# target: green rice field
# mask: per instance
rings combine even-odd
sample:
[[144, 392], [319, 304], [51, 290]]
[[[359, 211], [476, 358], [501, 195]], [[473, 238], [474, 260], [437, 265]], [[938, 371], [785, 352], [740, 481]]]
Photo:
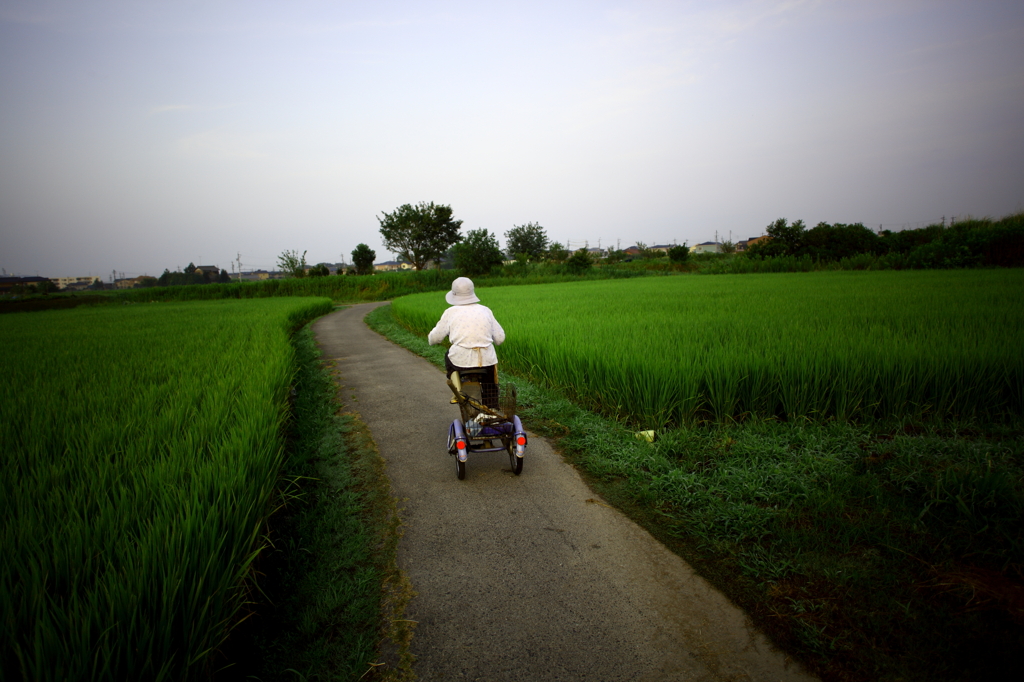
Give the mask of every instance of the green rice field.
[[[833, 272], [700, 277], [665, 277], [487, 289], [481, 295], [507, 331], [507, 340], [498, 352], [502, 368], [557, 388], [590, 409], [649, 428], [760, 417], [789, 419], [972, 418], [999, 419], [1024, 412], [1024, 353], [1019, 352], [1024, 324], [1024, 278], [1020, 270]], [[394, 317], [417, 333], [429, 331], [447, 305], [438, 293], [426, 293], [394, 300]]]
[[223, 642], [245, 599], [250, 564], [261, 545], [261, 529], [269, 512], [283, 454], [282, 425], [287, 416], [294, 350], [288, 338], [298, 325], [333, 308], [329, 299], [281, 298], [249, 301], [141, 304], [6, 315], [0, 322], [5, 382], [0, 386], [2, 459], [0, 465], [0, 636], [3, 640], [0, 678], [41, 680], [92, 679], [178, 680], [205, 676], [206, 656]]
[[[1022, 270], [945, 270], [688, 276], [482, 289], [477, 293], [506, 329], [506, 342], [497, 350], [503, 381], [516, 385], [525, 428], [552, 439], [600, 495], [639, 522], [745, 610], [774, 643], [824, 680], [841, 682], [1011, 679], [1024, 665], [1024, 442]], [[423, 338], [446, 307], [443, 295], [437, 293], [398, 299], [366, 317], [371, 327], [442, 366], [444, 351]], [[638, 424], [658, 430], [653, 443], [636, 438]]]

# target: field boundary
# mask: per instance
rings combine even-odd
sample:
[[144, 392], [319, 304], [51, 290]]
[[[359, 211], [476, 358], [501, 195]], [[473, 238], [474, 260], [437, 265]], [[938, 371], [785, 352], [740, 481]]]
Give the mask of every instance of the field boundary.
[[336, 678], [400, 682], [414, 680], [410, 647], [413, 624], [402, 616], [413, 591], [406, 575], [397, 568], [396, 547], [402, 533], [400, 514], [381, 456], [364, 421], [341, 400], [333, 364], [323, 359], [308, 322], [294, 336], [297, 369], [286, 468], [282, 474], [278, 508], [267, 524], [268, 547], [258, 560], [259, 579], [247, 619], [218, 657], [227, 665], [217, 682], [240, 682], [255, 677], [266, 682]]

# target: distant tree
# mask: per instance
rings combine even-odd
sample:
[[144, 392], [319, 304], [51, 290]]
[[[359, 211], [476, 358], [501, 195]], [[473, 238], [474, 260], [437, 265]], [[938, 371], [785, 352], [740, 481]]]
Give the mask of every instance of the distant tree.
[[161, 286], [181, 286], [197, 284], [206, 284], [208, 281], [203, 274], [196, 272], [195, 267], [190, 263], [191, 271], [182, 272], [178, 271], [172, 272], [166, 269], [157, 282]]
[[306, 275], [309, 277], [319, 277], [328, 276], [330, 272], [328, 265], [324, 263], [320, 263], [308, 269]]
[[822, 222], [805, 233], [801, 255], [806, 254], [820, 261], [831, 262], [854, 256], [863, 253], [878, 255], [886, 250], [885, 244], [878, 235], [860, 223], [852, 224], [830, 224]]
[[452, 247], [452, 251], [455, 267], [468, 276], [474, 276], [488, 274], [493, 267], [502, 265], [504, 258], [498, 244], [497, 238], [485, 229], [470, 230], [464, 239]]
[[648, 260], [655, 258], [659, 253], [650, 248], [643, 242], [637, 242], [636, 246], [639, 251], [639, 256], [641, 259]]
[[439, 262], [438, 263], [438, 269], [449, 270], [455, 269], [454, 250], [457, 244], [450, 247], [442, 254]]
[[720, 243], [720, 252], [722, 253], [729, 254], [736, 253], [736, 245], [732, 240], [726, 240]]
[[305, 250], [300, 257], [297, 251], [284, 251], [278, 258], [278, 266], [281, 271], [287, 273], [290, 277], [297, 278], [305, 277], [305, 271], [307, 266], [305, 257], [307, 252]]
[[910, 229], [897, 232], [886, 230], [879, 236], [887, 252], [906, 254], [923, 245], [930, 243], [943, 236], [946, 228], [941, 224], [933, 224], [919, 229]]
[[620, 249], [609, 249], [607, 255], [604, 259], [606, 263], [613, 264], [619, 263], [626, 259], [627, 255], [625, 251]]
[[460, 230], [462, 221], [453, 219], [451, 206], [422, 202], [415, 206], [408, 204], [402, 205], [391, 213], [383, 213], [384, 218], [378, 218], [381, 233], [386, 248], [414, 266], [415, 270], [422, 270], [428, 261], [432, 260], [440, 267], [440, 259], [448, 248], [461, 240]]
[[504, 274], [516, 276], [525, 276], [531, 271], [532, 267], [529, 261], [529, 256], [525, 253], [520, 253], [515, 256], [515, 261], [511, 263], [506, 263], [504, 269]]
[[543, 256], [548, 243], [548, 238], [543, 227], [534, 222], [519, 226], [515, 226], [505, 234], [506, 238], [506, 253], [510, 259], [515, 259], [521, 254], [526, 254], [528, 260], [535, 261], [540, 260]]
[[546, 252], [546, 259], [556, 263], [563, 263], [569, 256], [569, 252], [560, 242], [552, 242]]
[[351, 252], [356, 274], [373, 274], [373, 264], [377, 253], [364, 243], [361, 243]]
[[188, 266], [185, 268], [184, 273], [187, 274], [193, 274], [196, 270], [196, 266], [191, 261]]
[[589, 252], [584, 247], [575, 252], [566, 261], [566, 267], [572, 274], [582, 274], [592, 268], [593, 264], [593, 260]]
[[768, 239], [760, 241], [749, 248], [746, 252], [747, 256], [753, 258], [767, 258], [781, 256], [796, 256], [801, 254], [804, 246], [805, 226], [802, 220], [795, 221], [791, 226], [785, 218], [780, 218], [767, 226], [766, 231]]
[[37, 283], [36, 288], [36, 292], [43, 294], [47, 294], [58, 291], [58, 287], [56, 283], [48, 279], [45, 279]]
[[[105, 288], [103, 283], [101, 279], [97, 277], [93, 281], [89, 286], [88, 289], [93, 290], [102, 290]], [[167, 272], [165, 269], [165, 273]]]
[[675, 245], [668, 250], [668, 256], [670, 261], [674, 263], [684, 263], [688, 261], [690, 254], [690, 250], [684, 241], [684, 245]]
[[772, 237], [770, 241], [783, 250], [783, 255], [798, 255], [804, 246], [805, 226], [803, 220], [796, 220], [790, 226], [785, 218], [780, 218], [766, 228], [767, 236]]
[[138, 285], [139, 288], [149, 288], [154, 287], [158, 285], [158, 279], [154, 277], [148, 276], [144, 276], [140, 278]]

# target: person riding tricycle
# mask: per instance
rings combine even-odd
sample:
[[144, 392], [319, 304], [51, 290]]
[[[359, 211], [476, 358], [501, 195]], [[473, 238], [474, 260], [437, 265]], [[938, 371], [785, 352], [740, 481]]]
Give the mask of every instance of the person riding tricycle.
[[527, 438], [519, 418], [515, 415], [516, 401], [515, 386], [499, 386], [495, 346], [505, 342], [505, 333], [490, 309], [482, 305], [474, 290], [474, 284], [469, 278], [459, 277], [453, 281], [451, 291], [446, 294], [446, 300], [450, 305], [428, 336], [430, 345], [439, 344], [447, 337], [452, 344], [445, 356], [448, 384], [454, 395], [451, 403], [459, 405], [461, 419], [454, 420], [448, 431], [448, 452], [456, 458], [457, 477], [464, 480], [469, 452], [491, 452], [507, 450], [512, 470], [517, 475], [521, 473]]

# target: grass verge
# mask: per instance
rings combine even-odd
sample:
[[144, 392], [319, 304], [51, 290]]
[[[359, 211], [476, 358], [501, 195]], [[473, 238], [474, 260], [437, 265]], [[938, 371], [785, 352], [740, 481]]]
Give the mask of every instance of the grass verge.
[[215, 677], [221, 682], [237, 680], [410, 680], [412, 659], [409, 649], [412, 625], [401, 617], [412, 592], [409, 583], [396, 567], [395, 552], [400, 533], [398, 514], [382, 461], [368, 430], [356, 413], [340, 413], [331, 368], [322, 362], [311, 329], [307, 326], [296, 335], [296, 374], [287, 464], [277, 509], [266, 532], [269, 547], [257, 560], [258, 585], [254, 585], [247, 620], [234, 631], [227, 645], [220, 653], [222, 671]]
[[[665, 431], [653, 445], [638, 441], [627, 427], [584, 411], [561, 396], [516, 377], [502, 376], [517, 385], [522, 416], [528, 428], [552, 439], [597, 490], [680, 555], [744, 609], [773, 640], [826, 680], [981, 680], [1006, 678], [1024, 665], [1024, 427], [955, 423], [756, 421]], [[397, 324], [384, 306], [367, 316], [372, 329], [440, 365], [445, 352]]]

